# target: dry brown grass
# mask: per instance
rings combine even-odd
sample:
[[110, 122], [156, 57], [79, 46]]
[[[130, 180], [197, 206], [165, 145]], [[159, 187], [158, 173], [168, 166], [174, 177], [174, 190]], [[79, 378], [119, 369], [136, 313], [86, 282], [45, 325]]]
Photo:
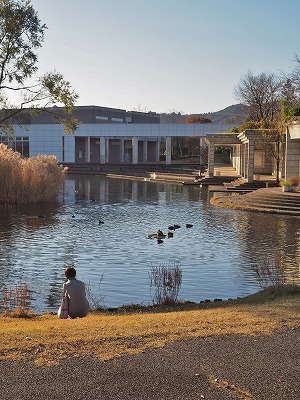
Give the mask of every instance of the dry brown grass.
[[4, 144], [0, 144], [0, 203], [14, 203], [18, 204], [43, 201], [43, 202], [51, 200], [57, 197], [62, 187], [66, 174], [66, 168], [58, 165], [56, 156], [44, 155], [40, 155], [26, 159], [22, 159], [19, 153], [15, 152]]
[[34, 360], [37, 365], [52, 365], [67, 357], [80, 357], [85, 356], [105, 360], [127, 354], [135, 354], [141, 352], [150, 347], [161, 347], [170, 342], [186, 339], [216, 335], [238, 334], [249, 335], [271, 334], [275, 329], [299, 327], [300, 294], [280, 298], [258, 304], [241, 304], [237, 302], [226, 302], [221, 304], [201, 305], [188, 305], [185, 310], [179, 310], [143, 312], [134, 312], [89, 314], [86, 318], [78, 319], [59, 320], [56, 315], [42, 315], [27, 319], [6, 317], [0, 318], [0, 359], [26, 359]]

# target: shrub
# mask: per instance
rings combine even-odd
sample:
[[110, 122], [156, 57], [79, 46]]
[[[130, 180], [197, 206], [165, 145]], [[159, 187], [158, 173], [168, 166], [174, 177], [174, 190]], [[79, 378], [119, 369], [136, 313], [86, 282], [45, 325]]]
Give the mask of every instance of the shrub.
[[[162, 305], [175, 304], [178, 300], [178, 296], [181, 288], [182, 280], [182, 270], [178, 263], [173, 264], [175, 265], [166, 264], [162, 264], [158, 266], [154, 265], [150, 265], [150, 270], [149, 274], [150, 282], [150, 291], [152, 296], [153, 304]], [[153, 289], [154, 293], [152, 294]]]
[[286, 180], [281, 180], [279, 184], [281, 186], [289, 186], [287, 187], [293, 186], [297, 186], [299, 185], [299, 181], [298, 177], [294, 177], [296, 176], [292, 177], [291, 177]]
[[20, 154], [14, 151], [4, 144], [0, 144], [0, 203], [8, 203], [23, 204], [28, 203], [43, 202], [51, 200], [57, 197], [61, 190], [65, 179], [67, 169], [58, 164], [57, 158], [52, 155], [40, 155], [26, 159], [22, 159]]
[[104, 301], [105, 297], [101, 292], [101, 288], [102, 282], [104, 278], [104, 274], [103, 273], [100, 277], [98, 285], [98, 292], [97, 296], [92, 290], [90, 280], [87, 284], [85, 281], [86, 294], [90, 307], [91, 310], [100, 310], [104, 308]]
[[279, 254], [275, 254], [273, 258], [266, 256], [261, 259], [259, 264], [252, 265], [252, 269], [254, 272], [261, 288], [264, 289], [270, 286], [274, 286], [290, 284], [295, 284], [296, 279], [295, 275], [290, 275], [286, 273], [283, 259]]
[[28, 285], [26, 284], [20, 284], [7, 288], [5, 286], [2, 290], [2, 299], [0, 304], [2, 309], [7, 312], [12, 313], [10, 312], [15, 312], [18, 314], [27, 312], [30, 308], [31, 302], [31, 293]]
[[288, 183], [289, 182], [291, 186], [295, 186], [299, 185], [299, 181], [298, 177], [291, 177], [288, 179]]

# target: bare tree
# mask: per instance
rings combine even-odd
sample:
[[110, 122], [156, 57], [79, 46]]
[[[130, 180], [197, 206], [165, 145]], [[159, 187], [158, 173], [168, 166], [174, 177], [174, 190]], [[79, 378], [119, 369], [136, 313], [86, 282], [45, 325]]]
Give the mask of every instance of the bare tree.
[[249, 70], [246, 74], [241, 77], [240, 81], [234, 90], [234, 94], [238, 101], [249, 107], [249, 119], [256, 121], [264, 120], [273, 121], [277, 119], [280, 115], [280, 96], [282, 85], [281, 79], [273, 74], [263, 73], [256, 76]]
[[299, 93], [297, 93], [297, 88], [291, 77], [286, 77], [284, 79], [281, 91], [281, 99], [284, 106], [290, 108], [295, 106], [300, 103], [298, 102], [300, 101], [299, 97]]
[[300, 88], [300, 60], [297, 54], [295, 56], [295, 60], [293, 60], [297, 63], [295, 67], [289, 75], [288, 77], [290, 81], [293, 86], [295, 91], [297, 91], [298, 97], [299, 100]]

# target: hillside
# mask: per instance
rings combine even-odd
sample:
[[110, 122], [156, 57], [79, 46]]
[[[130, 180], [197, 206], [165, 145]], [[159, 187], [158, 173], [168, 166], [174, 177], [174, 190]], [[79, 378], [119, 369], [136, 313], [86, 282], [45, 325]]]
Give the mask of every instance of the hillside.
[[204, 116], [209, 118], [215, 123], [235, 123], [238, 125], [242, 124], [246, 119], [247, 107], [241, 104], [236, 104], [227, 107], [224, 109], [216, 112], [201, 114]]
[[[224, 109], [219, 111], [207, 113], [192, 114], [196, 116], [201, 115], [207, 117], [211, 119], [213, 123], [222, 123], [226, 124], [233, 123], [237, 125], [241, 125], [246, 119], [246, 115], [247, 107], [241, 104], [236, 104], [227, 107]], [[161, 123], [184, 123], [186, 118], [191, 114], [169, 113], [171, 114], [161, 114]]]

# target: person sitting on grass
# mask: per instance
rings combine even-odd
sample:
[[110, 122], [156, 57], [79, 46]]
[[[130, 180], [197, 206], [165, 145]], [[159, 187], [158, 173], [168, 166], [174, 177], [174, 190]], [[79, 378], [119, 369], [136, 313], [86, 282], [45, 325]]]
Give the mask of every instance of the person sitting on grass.
[[69, 314], [70, 318], [85, 317], [88, 313], [89, 309], [89, 305], [88, 301], [86, 297], [85, 284], [81, 281], [76, 279], [76, 272], [75, 268], [71, 267], [67, 267], [64, 272], [65, 275], [68, 280], [63, 285], [63, 293], [67, 293], [69, 308]]

